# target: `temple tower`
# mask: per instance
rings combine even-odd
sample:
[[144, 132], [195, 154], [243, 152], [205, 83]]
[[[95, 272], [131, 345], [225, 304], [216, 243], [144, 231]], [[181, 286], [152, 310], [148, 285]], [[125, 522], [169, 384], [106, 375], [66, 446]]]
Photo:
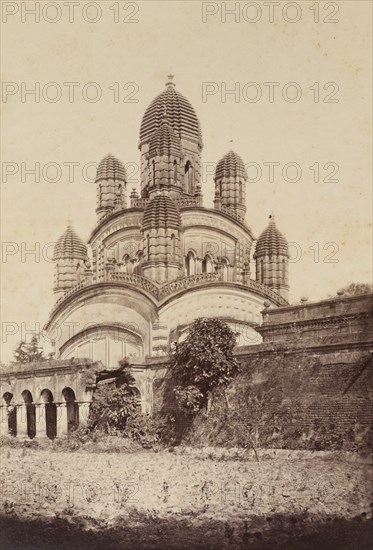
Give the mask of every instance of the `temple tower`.
[[172, 127], [169, 121], [166, 108], [165, 110], [162, 123], [154, 133], [149, 143], [149, 171], [147, 179], [147, 183], [144, 189], [144, 193], [150, 197], [160, 190], [166, 189], [171, 198], [175, 198], [179, 197], [183, 190], [182, 160], [183, 156], [181, 142], [178, 135]]
[[288, 300], [289, 289], [288, 268], [289, 255], [288, 250], [288, 245], [287, 241], [281, 232], [277, 228], [273, 215], [271, 214], [269, 223], [267, 227], [260, 236], [257, 242], [254, 257], [256, 264], [256, 280], [261, 283], [275, 290], [284, 298]]
[[161, 283], [172, 280], [180, 276], [182, 267], [181, 243], [180, 240], [181, 224], [180, 215], [177, 206], [166, 191], [157, 191], [150, 200], [145, 210], [144, 214], [142, 230], [143, 234], [143, 244], [144, 260], [142, 263], [142, 269], [143, 275], [159, 283]]
[[87, 248], [85, 244], [75, 232], [70, 224], [69, 224], [66, 230], [58, 240], [55, 246], [54, 251], [53, 259], [55, 263], [55, 275], [54, 294], [62, 294], [85, 279], [90, 271], [90, 267], [87, 254]]
[[97, 207], [96, 211], [99, 220], [112, 212], [122, 210], [126, 207], [126, 173], [124, 165], [112, 155], [110, 154], [103, 158], [98, 167], [95, 181], [97, 186]]
[[215, 184], [215, 190], [214, 207], [218, 210], [225, 210], [240, 218], [244, 223], [246, 210], [246, 185], [247, 177], [243, 160], [234, 151], [230, 150], [217, 164], [214, 178]]
[[[203, 145], [199, 121], [193, 108], [187, 99], [175, 89], [172, 75], [170, 75], [164, 91], [154, 99], [146, 110], [141, 123], [139, 147], [141, 154], [141, 194], [143, 198], [147, 198], [153, 175], [152, 161], [156, 160], [151, 157], [150, 144], [154, 135], [160, 127], [165, 125], [165, 111], [167, 115], [167, 123], [180, 140], [181, 154], [180, 165], [177, 169], [182, 194], [190, 196], [200, 195], [201, 163], [201, 153]], [[167, 130], [163, 128], [163, 132]]]

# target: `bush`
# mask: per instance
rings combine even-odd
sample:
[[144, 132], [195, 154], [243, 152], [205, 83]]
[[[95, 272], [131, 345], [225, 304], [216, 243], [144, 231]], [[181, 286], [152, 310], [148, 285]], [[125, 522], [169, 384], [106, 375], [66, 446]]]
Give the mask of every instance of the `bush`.
[[99, 429], [109, 434], [124, 433], [125, 428], [128, 420], [136, 416], [138, 407], [137, 401], [128, 386], [123, 386], [118, 388], [114, 388], [110, 385], [104, 385], [99, 388], [94, 395], [90, 408], [88, 426], [90, 430]]
[[169, 427], [170, 419], [165, 417], [157, 416], [153, 417], [147, 414], [138, 414], [138, 415], [130, 418], [127, 423], [124, 434], [132, 440], [139, 443], [143, 448], [147, 449], [151, 448], [156, 449], [161, 446], [166, 432]]

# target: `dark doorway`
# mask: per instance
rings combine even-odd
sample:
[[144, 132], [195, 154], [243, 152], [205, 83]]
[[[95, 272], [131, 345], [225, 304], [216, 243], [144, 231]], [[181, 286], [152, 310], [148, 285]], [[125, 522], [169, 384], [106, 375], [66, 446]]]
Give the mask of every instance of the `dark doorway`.
[[26, 405], [27, 429], [27, 433], [29, 438], [34, 438], [36, 434], [36, 409], [32, 396], [31, 392], [27, 390], [22, 392], [22, 396]]
[[50, 390], [44, 389], [41, 393], [41, 397], [44, 402], [45, 406], [45, 411], [46, 433], [47, 437], [51, 439], [55, 439], [57, 432], [57, 409], [56, 405], [53, 401], [53, 395]]

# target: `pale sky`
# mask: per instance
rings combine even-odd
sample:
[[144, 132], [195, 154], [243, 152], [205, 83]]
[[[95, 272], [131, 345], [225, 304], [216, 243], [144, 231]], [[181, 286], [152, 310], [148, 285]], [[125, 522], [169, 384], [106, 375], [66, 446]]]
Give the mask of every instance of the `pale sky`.
[[[20, 9], [2, 25], [2, 76], [8, 95], [3, 95], [2, 178], [2, 361], [11, 360], [14, 347], [29, 332], [43, 326], [54, 303], [52, 252], [48, 244], [55, 242], [65, 229], [69, 218], [81, 238], [87, 239], [96, 222], [96, 185], [83, 179], [83, 166], [100, 161], [109, 151], [129, 166], [129, 175], [139, 161], [138, 141], [141, 118], [150, 101], [162, 91], [171, 71], [178, 90], [190, 100], [201, 122], [204, 144], [202, 159], [206, 176], [202, 184], [205, 206], [212, 206], [213, 178], [211, 168], [231, 146], [249, 164], [248, 175], [254, 180], [256, 164], [262, 168], [261, 179], [247, 183], [247, 220], [257, 238], [266, 225], [273, 210], [279, 228], [302, 253], [299, 260], [290, 264], [291, 301], [296, 302], [304, 295], [313, 301], [326, 297], [350, 282], [370, 282], [372, 278], [371, 206], [371, 16], [370, 1], [339, 2], [336, 16], [324, 9], [326, 2], [319, 2], [320, 22], [316, 23], [311, 1], [296, 2], [302, 11], [299, 22], [286, 22], [280, 8], [270, 23], [266, 6], [258, 1], [263, 13], [256, 23], [244, 20], [256, 17], [252, 10], [223, 18], [221, 3], [209, 2], [209, 10], [218, 12], [202, 20], [203, 1], [143, 1], [136, 3], [97, 2], [103, 14], [95, 24], [84, 20], [82, 1], [70, 23], [67, 8], [62, 11], [60, 22], [36, 21]], [[285, 181], [281, 172], [288, 163], [297, 163], [303, 172], [299, 182]], [[40, 82], [40, 102], [31, 95], [22, 96], [21, 90], [34, 88]], [[58, 163], [61, 171], [56, 182], [45, 181], [55, 175], [48, 163]], [[41, 177], [39, 182], [28, 172], [39, 161]], [[74, 181], [70, 183], [67, 163], [77, 163]], [[139, 21], [133, 23], [115, 22], [117, 5], [120, 17]], [[103, 94], [99, 102], [88, 102], [97, 89]], [[269, 163], [276, 162], [273, 182], [269, 181]], [[231, 94], [222, 99], [223, 89], [237, 89], [237, 97]], [[338, 166], [334, 182], [322, 181]], [[269, 82], [274, 83], [274, 102], [269, 102]], [[217, 93], [202, 98], [206, 84]], [[67, 83], [76, 82], [71, 103]], [[57, 90], [61, 92], [60, 101], [50, 102]], [[298, 102], [288, 101], [295, 93], [302, 94]], [[297, 13], [290, 10], [284, 16], [295, 19]], [[327, 17], [340, 20], [335, 23], [322, 22]], [[86, 19], [95, 17], [94, 12], [85, 11]], [[44, 17], [57, 17], [51, 8]], [[129, 183], [128, 194], [139, 182]], [[290, 167], [287, 180], [295, 175]], [[122, 102], [132, 97], [138, 102]], [[25, 255], [25, 249], [38, 252]], [[119, 101], [114, 101], [119, 86]], [[318, 166], [320, 181], [315, 181]], [[250, 100], [259, 93], [258, 102]]]

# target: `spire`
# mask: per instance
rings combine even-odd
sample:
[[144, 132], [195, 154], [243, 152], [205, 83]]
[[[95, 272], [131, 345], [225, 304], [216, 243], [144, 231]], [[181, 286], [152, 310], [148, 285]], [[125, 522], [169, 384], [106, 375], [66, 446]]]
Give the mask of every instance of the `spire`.
[[167, 76], [168, 80], [166, 84], [167, 88], [168, 87], [170, 86], [175, 87], [175, 83], [173, 82], [174, 76], [173, 74], [170, 74]]

